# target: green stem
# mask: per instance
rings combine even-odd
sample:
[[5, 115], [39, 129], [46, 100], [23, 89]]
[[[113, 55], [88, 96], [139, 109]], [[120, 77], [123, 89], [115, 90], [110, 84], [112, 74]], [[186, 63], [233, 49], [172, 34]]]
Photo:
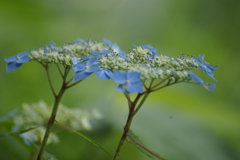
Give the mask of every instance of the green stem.
[[51, 115], [48, 122], [44, 137], [42, 141], [38, 155], [37, 160], [41, 160], [41, 159], [43, 155], [44, 150], [47, 144], [48, 139], [51, 131], [51, 129], [54, 123], [57, 113], [58, 108], [62, 97], [67, 88], [66, 79], [70, 69], [71, 68], [67, 67], [66, 66], [65, 71], [62, 78], [63, 78], [63, 80], [61, 88], [58, 94], [55, 94], [54, 90], [53, 89], [51, 81], [49, 75], [48, 67], [44, 68], [46, 69], [48, 78], [51, 88], [52, 91], [55, 98], [54, 104], [53, 106]]
[[133, 102], [130, 99], [129, 95], [127, 94], [124, 95], [127, 97], [129, 108], [129, 112], [127, 120], [125, 125], [124, 128], [121, 139], [120, 140], [114, 155], [113, 160], [118, 160], [121, 150], [122, 147], [124, 143], [127, 138], [130, 128], [131, 124], [132, 124], [132, 120], [136, 112], [135, 113], [135, 108], [142, 95], [143, 95], [146, 93], [145, 92], [139, 93]]
[[150, 92], [151, 91], [147, 90], [144, 96], [141, 101], [138, 105], [136, 109], [133, 114], [135, 115], [139, 110], [144, 103], [150, 93]]
[[124, 128], [121, 139], [120, 140], [114, 155], [113, 160], [118, 160], [120, 153], [122, 147], [128, 135], [128, 131], [129, 132], [132, 121], [134, 114], [133, 115], [134, 111], [135, 105], [134, 107], [133, 103], [131, 103], [132, 105], [130, 107], [128, 118], [124, 127]]

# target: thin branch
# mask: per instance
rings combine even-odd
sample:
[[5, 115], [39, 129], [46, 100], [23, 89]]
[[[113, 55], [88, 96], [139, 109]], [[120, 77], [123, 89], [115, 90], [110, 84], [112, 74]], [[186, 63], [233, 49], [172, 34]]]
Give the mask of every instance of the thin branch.
[[56, 65], [61, 76], [63, 79], [64, 76], [58, 64], [56, 64]]
[[48, 81], [50, 85], [51, 90], [54, 96], [56, 97], [56, 93], [53, 86], [50, 76], [49, 71], [49, 65], [48, 64], [44, 66], [46, 67], [44, 67], [46, 71], [47, 75]]
[[[138, 105], [134, 112], [134, 116], [136, 114], [143, 104], [147, 98], [150, 93], [150, 92], [151, 91], [147, 90], [144, 96]], [[137, 101], [138, 101], [138, 100], [137, 99]]]
[[168, 86], [170, 86], [174, 84], [180, 83], [181, 82], [185, 82], [183, 81], [176, 81], [170, 84], [170, 79], [166, 85], [165, 83], [165, 85], [153, 90], [151, 90], [151, 92], [155, 92], [156, 91], [164, 88]]
[[150, 88], [153, 89], [157, 87], [163, 83], [168, 79], [170, 78], [168, 77], [167, 77], [161, 81]]
[[[83, 81], [84, 80], [79, 80], [81, 81], [78, 81], [66, 86], [67, 89], [74, 86]], [[69, 82], [65, 83], [68, 84], [68, 83]]]

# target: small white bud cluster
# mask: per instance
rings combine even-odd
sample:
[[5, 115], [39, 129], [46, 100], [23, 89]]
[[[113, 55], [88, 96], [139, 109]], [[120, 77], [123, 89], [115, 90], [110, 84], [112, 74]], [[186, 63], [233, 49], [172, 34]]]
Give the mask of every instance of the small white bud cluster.
[[[32, 128], [37, 127], [37, 128], [24, 133], [20, 135], [29, 146], [32, 143], [41, 143], [42, 138], [44, 135], [46, 129], [44, 124], [43, 126], [43, 124], [47, 122], [51, 112], [51, 107], [48, 106], [45, 102], [41, 101], [39, 103], [27, 104], [23, 104], [23, 105], [19, 111], [13, 118], [13, 124], [14, 122], [13, 131], [15, 132], [24, 130], [34, 127]], [[88, 111], [84, 111], [77, 108], [69, 108], [65, 106], [61, 105], [60, 105], [56, 119], [58, 122], [66, 126], [78, 131], [81, 130], [90, 130], [92, 129], [91, 120], [95, 119], [99, 119], [103, 117], [102, 116], [95, 108], [94, 110], [90, 112]], [[53, 132], [52, 131], [48, 140], [48, 144], [51, 143], [57, 143], [59, 140], [58, 136]]]
[[126, 53], [126, 57], [123, 57], [116, 53], [110, 53], [99, 59], [99, 63], [98, 64], [104, 68], [108, 68], [113, 71], [114, 69], [121, 70], [127, 72], [136, 71], [141, 73], [141, 78], [142, 80], [151, 79], [164, 79], [168, 77], [172, 80], [188, 80], [189, 78], [188, 73], [191, 69], [199, 67], [198, 66], [198, 65], [192, 57], [190, 57], [183, 55], [176, 59], [164, 55], [152, 54], [152, 53], [149, 49], [143, 48], [140, 46], [135, 49], [131, 50], [127, 55]]
[[47, 46], [38, 48], [39, 49], [34, 49], [30, 50], [28, 55], [32, 60], [36, 60], [40, 62], [47, 63], [55, 63], [70, 66], [72, 65], [72, 60], [81, 60], [82, 57], [91, 55], [90, 51], [99, 51], [111, 49], [111, 47], [105, 44], [101, 41], [91, 40], [83, 41], [83, 40], [79, 38], [75, 41], [74, 41], [64, 44], [63, 47], [57, 46], [54, 42], [50, 42]]

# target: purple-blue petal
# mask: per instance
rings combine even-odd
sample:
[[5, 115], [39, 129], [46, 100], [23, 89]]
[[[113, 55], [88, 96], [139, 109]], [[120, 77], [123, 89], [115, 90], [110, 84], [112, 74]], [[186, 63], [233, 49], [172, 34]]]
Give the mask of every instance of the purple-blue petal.
[[92, 74], [93, 73], [88, 73], [84, 71], [78, 71], [80, 72], [76, 72], [73, 77], [73, 81], [76, 82], [86, 78]]
[[109, 80], [112, 76], [112, 72], [108, 70], [99, 69], [96, 71], [95, 72], [99, 79], [105, 80]]
[[93, 57], [87, 61], [86, 64], [88, 66], [90, 66], [94, 64], [97, 60], [97, 58], [95, 57]]
[[204, 81], [199, 77], [192, 72], [189, 73], [190, 78], [196, 81], [200, 84], [203, 85], [204, 83]]
[[82, 61], [76, 64], [72, 65], [72, 67], [75, 72], [83, 70], [85, 70], [86, 65], [86, 61]]
[[17, 60], [17, 56], [15, 55], [10, 57], [5, 58], [3, 59], [7, 62], [13, 62]]
[[121, 84], [125, 84], [127, 79], [126, 78], [127, 73], [125, 72], [121, 72], [117, 70], [115, 70], [112, 77], [116, 83]]
[[89, 68], [84, 71], [90, 73], [91, 73], [95, 71], [99, 68], [98, 64], [91, 64], [93, 65], [89, 66]]
[[213, 92], [215, 90], [216, 86], [215, 84], [211, 83], [206, 83], [203, 85], [208, 91]]
[[142, 90], [143, 84], [140, 82], [135, 83], [127, 84], [126, 88], [127, 92], [132, 93], [139, 93], [143, 91], [143, 88]]
[[13, 71], [17, 69], [21, 66], [22, 66], [22, 63], [10, 62], [9, 62], [6, 68], [6, 71], [9, 72]]
[[80, 62], [79, 60], [73, 59], [72, 60], [73, 65], [74, 65]]
[[78, 39], [75, 41], [82, 43], [84, 43], [84, 40], [80, 38], [76, 38]]
[[130, 83], [136, 83], [140, 81], [141, 73], [137, 72], [130, 72], [128, 73], [127, 74], [127, 79], [129, 82]]
[[25, 56], [15, 62], [19, 63], [24, 63], [31, 60], [31, 58], [26, 55], [27, 56]]
[[19, 59], [24, 58], [22, 57], [28, 56], [26, 55], [30, 52], [29, 51], [26, 51], [22, 52], [16, 55]]
[[113, 43], [109, 40], [105, 38], [103, 39], [103, 43], [109, 46], [113, 45], [111, 44]]

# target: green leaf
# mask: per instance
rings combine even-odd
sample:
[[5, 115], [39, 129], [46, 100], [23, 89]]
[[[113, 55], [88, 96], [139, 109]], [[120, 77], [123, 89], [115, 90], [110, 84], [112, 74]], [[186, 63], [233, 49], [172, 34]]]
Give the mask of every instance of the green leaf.
[[143, 144], [138, 137], [138, 136], [135, 135], [132, 131], [131, 129], [128, 134], [128, 136], [127, 141], [133, 145], [137, 148], [143, 153], [149, 157], [156, 160], [156, 159], [159, 160], [167, 160], [163, 158], [154, 152], [150, 150], [145, 147], [144, 146]]
[[77, 131], [63, 125], [56, 121], [55, 122], [62, 127], [71, 131], [75, 133], [85, 139], [101, 149], [105, 152], [112, 158], [113, 158], [113, 157], [110, 152], [105, 149], [104, 147], [94, 140], [88, 137]]

